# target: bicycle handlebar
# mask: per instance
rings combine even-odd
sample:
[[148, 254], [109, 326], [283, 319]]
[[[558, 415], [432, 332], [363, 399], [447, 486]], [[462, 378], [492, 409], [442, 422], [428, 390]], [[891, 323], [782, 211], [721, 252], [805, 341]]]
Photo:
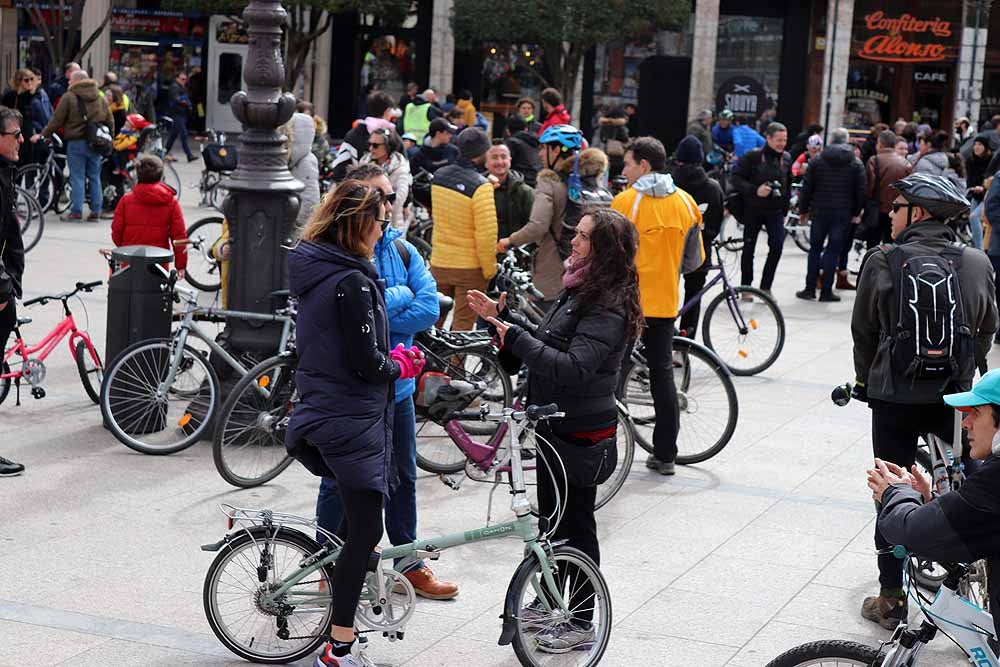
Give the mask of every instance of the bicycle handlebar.
[[44, 305], [53, 300], [65, 301], [80, 292], [92, 292], [94, 288], [102, 285], [103, 281], [98, 280], [89, 283], [77, 282], [74, 290], [56, 295], [45, 295], [33, 298], [22, 303], [26, 307], [38, 304]]

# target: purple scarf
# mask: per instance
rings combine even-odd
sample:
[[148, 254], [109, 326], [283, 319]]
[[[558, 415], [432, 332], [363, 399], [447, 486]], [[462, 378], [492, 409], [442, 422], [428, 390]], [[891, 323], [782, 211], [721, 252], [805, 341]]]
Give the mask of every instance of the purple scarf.
[[564, 265], [565, 272], [562, 277], [563, 288], [570, 289], [578, 287], [583, 283], [588, 271], [590, 262], [585, 259], [574, 263], [572, 256], [565, 260]]

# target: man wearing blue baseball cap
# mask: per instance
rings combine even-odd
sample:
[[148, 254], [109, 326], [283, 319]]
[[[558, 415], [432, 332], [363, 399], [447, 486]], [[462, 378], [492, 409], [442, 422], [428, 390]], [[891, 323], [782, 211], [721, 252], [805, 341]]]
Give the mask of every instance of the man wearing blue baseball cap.
[[[933, 497], [930, 482], [914, 465], [909, 472], [892, 463], [875, 458], [875, 468], [868, 470], [868, 484], [881, 507], [877, 528], [890, 545], [903, 545], [911, 552], [936, 561], [970, 562], [986, 558], [993, 573], [1000, 564], [1000, 435], [1000, 368], [984, 375], [970, 391], [946, 395], [943, 401], [964, 413], [962, 425], [968, 436], [972, 458], [984, 461], [981, 467], [967, 478], [958, 490]], [[990, 578], [989, 587], [990, 610], [1000, 609], [1000, 587]], [[996, 630], [1000, 637], [1000, 614], [994, 614]]]

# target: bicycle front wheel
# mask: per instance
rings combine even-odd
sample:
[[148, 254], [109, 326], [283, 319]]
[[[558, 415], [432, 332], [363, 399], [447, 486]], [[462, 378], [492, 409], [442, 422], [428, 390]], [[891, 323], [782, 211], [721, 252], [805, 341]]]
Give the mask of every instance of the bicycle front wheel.
[[598, 486], [595, 504], [595, 510], [602, 508], [621, 490], [630, 472], [634, 458], [635, 446], [635, 430], [631, 420], [626, 412], [620, 406], [618, 412], [618, 422], [616, 431], [618, 460], [615, 470], [608, 480]]
[[796, 647], [787, 651], [768, 663], [767, 667], [876, 667], [881, 664], [882, 655], [879, 650], [859, 643], [842, 640], [826, 640], [813, 642]]
[[83, 387], [89, 398], [96, 404], [100, 404], [100, 392], [103, 376], [103, 366], [99, 354], [82, 339], [78, 339], [74, 348], [74, 356]]
[[30, 164], [17, 169], [15, 184], [29, 192], [36, 199], [43, 210], [48, 210], [52, 204], [55, 193], [53, 181], [47, 165], [48, 164]]
[[44, 216], [42, 208], [38, 201], [30, 192], [19, 187], [15, 187], [15, 214], [18, 220], [23, 241], [25, 254], [33, 249], [39, 242], [44, 228]]
[[287, 425], [287, 418], [291, 416], [295, 386], [296, 359], [291, 356], [278, 356], [264, 361], [252, 368], [234, 386], [219, 413], [213, 441], [213, 457], [218, 472], [229, 483], [240, 488], [251, 488], [272, 480], [289, 466], [293, 460], [284, 449], [284, 436]]
[[[524, 667], [546, 667], [557, 664], [563, 667], [593, 667], [599, 663], [609, 643], [612, 619], [611, 599], [607, 584], [600, 570], [590, 557], [573, 547], [559, 546], [552, 549], [549, 562], [558, 591], [554, 590], [546, 583], [541, 564], [533, 555], [526, 558], [516, 571], [507, 595], [508, 607], [505, 612], [516, 624], [512, 641], [514, 652]], [[559, 606], [558, 597], [565, 603]]]
[[[224, 545], [208, 571], [203, 589], [203, 604], [208, 622], [218, 639], [231, 651], [245, 660], [266, 664], [282, 664], [296, 661], [312, 653], [326, 641], [332, 619], [332, 568], [320, 568], [308, 575], [278, 600], [265, 602], [264, 594], [279, 587], [282, 583], [303, 568], [303, 562], [318, 551], [321, 546], [303, 533], [280, 527], [273, 536], [264, 536], [260, 530], [254, 535], [244, 533]], [[267, 557], [261, 552], [265, 543], [268, 551]]]
[[221, 286], [221, 264], [216, 259], [214, 254], [215, 246], [223, 233], [224, 218], [220, 216], [213, 216], [200, 219], [191, 225], [187, 230], [187, 236], [189, 240], [188, 253], [188, 264], [185, 274], [185, 279], [192, 285], [202, 291], [214, 292], [219, 290]]
[[[202, 354], [186, 345], [178, 351], [174, 340], [164, 339], [136, 343], [122, 352], [111, 365], [101, 388], [101, 409], [105, 422], [118, 440], [130, 448], [145, 454], [169, 454], [183, 450], [201, 439], [211, 424], [219, 403], [220, 383], [214, 370]], [[174, 355], [181, 355], [172, 382], [165, 387]]]
[[745, 286], [735, 286], [718, 294], [707, 306], [702, 325], [704, 343], [722, 360], [734, 375], [749, 376], [759, 373], [773, 365], [782, 351], [785, 340], [785, 325], [782, 313], [773, 298], [761, 290]]

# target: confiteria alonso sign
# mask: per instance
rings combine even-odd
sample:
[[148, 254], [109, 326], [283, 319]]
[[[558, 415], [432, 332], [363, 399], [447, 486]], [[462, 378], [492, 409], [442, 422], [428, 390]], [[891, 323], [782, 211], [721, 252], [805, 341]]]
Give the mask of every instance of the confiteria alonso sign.
[[856, 25], [854, 30], [864, 33], [859, 35], [863, 41], [857, 55], [862, 58], [875, 61], [909, 63], [930, 62], [940, 62], [954, 57], [950, 50], [953, 45], [952, 22], [936, 17], [932, 19], [919, 19], [907, 13], [897, 16], [888, 16], [881, 10], [864, 15], [861, 25]]

